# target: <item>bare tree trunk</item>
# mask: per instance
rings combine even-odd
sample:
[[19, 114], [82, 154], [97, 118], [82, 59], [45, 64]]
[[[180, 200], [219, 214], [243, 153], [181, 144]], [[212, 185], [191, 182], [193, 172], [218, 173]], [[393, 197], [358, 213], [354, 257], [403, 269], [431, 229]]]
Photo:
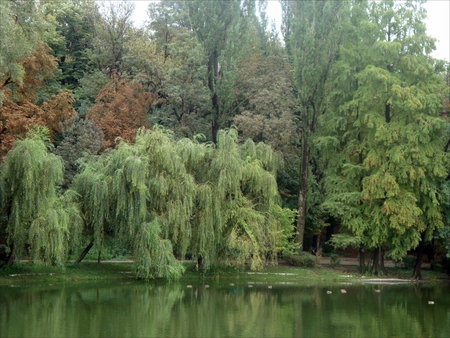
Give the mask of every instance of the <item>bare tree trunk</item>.
[[85, 257], [92, 247], [94, 243], [93, 241], [88, 244], [88, 245], [83, 251], [75, 262], [77, 264], [81, 262]]
[[11, 244], [10, 247], [10, 253], [6, 261], [6, 264], [10, 266], [12, 266], [15, 260], [14, 248], [14, 244]]
[[201, 269], [199, 270], [203, 271], [204, 267], [203, 259], [200, 255], [197, 260], [196, 267], [197, 270]]
[[422, 233], [421, 238], [419, 245], [418, 253], [414, 270], [413, 275], [412, 277], [416, 279], [421, 280], [422, 278], [421, 271], [422, 257], [423, 259], [424, 243], [425, 233]]
[[384, 265], [384, 253], [381, 247], [379, 247], [375, 250], [374, 254], [373, 265], [373, 273], [378, 276], [381, 276], [386, 274], [386, 271]]
[[360, 273], [363, 274], [365, 273], [365, 254], [364, 247], [362, 244], [359, 249], [359, 257]]
[[319, 250], [320, 246], [320, 235], [313, 235], [312, 242], [312, 252], [313, 254], [317, 254]]
[[330, 217], [329, 220], [330, 225], [326, 227], [326, 238], [325, 242], [328, 242], [331, 238], [334, 233], [334, 229], [336, 221], [334, 218], [335, 217]]
[[301, 159], [298, 200], [297, 230], [298, 234], [297, 241], [300, 247], [300, 253], [303, 249], [303, 242], [306, 220], [307, 204], [306, 197], [307, 199], [308, 181], [309, 152], [308, 138], [306, 129], [302, 133]]
[[208, 65], [208, 86], [212, 96], [211, 95], [212, 103], [213, 115], [211, 127], [212, 140], [215, 145], [217, 142], [217, 135], [219, 128], [219, 114], [220, 116], [219, 107], [219, 99], [216, 90], [216, 82], [219, 76], [219, 69], [218, 52], [214, 51], [213, 55], [210, 58]]

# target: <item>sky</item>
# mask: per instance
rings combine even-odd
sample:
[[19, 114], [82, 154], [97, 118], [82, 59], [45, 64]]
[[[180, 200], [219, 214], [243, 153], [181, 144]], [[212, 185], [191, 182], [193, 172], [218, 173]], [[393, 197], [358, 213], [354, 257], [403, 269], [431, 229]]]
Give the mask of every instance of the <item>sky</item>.
[[[436, 45], [436, 49], [433, 53], [433, 56], [438, 59], [444, 59], [450, 62], [450, 0], [429, 0], [424, 6], [427, 11], [428, 17], [426, 21], [427, 31], [428, 35], [437, 39]], [[148, 5], [151, 1], [143, 0], [135, 0], [135, 4], [134, 21], [137, 26], [141, 26], [144, 21], [147, 20], [147, 13], [146, 13]], [[267, 12], [270, 20], [275, 20], [279, 28], [281, 19], [281, 9], [277, 0], [269, 0]]]

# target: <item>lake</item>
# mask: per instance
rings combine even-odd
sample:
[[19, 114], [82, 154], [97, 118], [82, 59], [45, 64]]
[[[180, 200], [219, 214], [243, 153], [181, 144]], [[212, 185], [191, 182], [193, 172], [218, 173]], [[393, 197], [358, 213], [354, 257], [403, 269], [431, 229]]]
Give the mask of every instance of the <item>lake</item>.
[[209, 281], [209, 288], [199, 281], [188, 288], [187, 283], [146, 283], [137, 281], [88, 283], [82, 282], [59, 285], [0, 287], [0, 337], [359, 337], [450, 337], [450, 285], [415, 285], [339, 284], [320, 285], [302, 284], [281, 284], [251, 283], [240, 281], [215, 282]]

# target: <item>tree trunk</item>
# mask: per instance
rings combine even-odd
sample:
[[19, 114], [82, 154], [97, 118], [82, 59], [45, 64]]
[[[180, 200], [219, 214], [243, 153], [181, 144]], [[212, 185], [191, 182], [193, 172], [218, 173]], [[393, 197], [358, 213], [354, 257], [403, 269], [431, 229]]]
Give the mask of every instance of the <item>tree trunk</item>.
[[335, 222], [334, 218], [330, 218], [330, 225], [326, 227], [326, 238], [325, 242], [328, 242], [331, 238], [334, 233], [334, 226]]
[[299, 247], [300, 253], [303, 249], [303, 240], [306, 222], [307, 202], [306, 200], [308, 187], [308, 176], [309, 154], [309, 149], [307, 132], [305, 129], [302, 134], [301, 156], [300, 177], [299, 183], [298, 204], [297, 227], [297, 231], [298, 233], [297, 242], [300, 248]]
[[196, 269], [199, 270], [199, 268], [202, 272], [204, 268], [203, 260], [201, 256], [199, 256], [197, 260]]
[[422, 233], [421, 238], [419, 245], [418, 253], [414, 270], [412, 278], [420, 280], [422, 279], [421, 272], [421, 267], [423, 255], [424, 247], [424, 243], [425, 233]]
[[320, 244], [320, 235], [313, 235], [312, 242], [312, 248], [313, 254], [317, 254], [319, 250]]
[[360, 273], [363, 274], [365, 273], [365, 254], [364, 247], [362, 244], [359, 249], [359, 257]]
[[215, 144], [217, 144], [217, 136], [219, 128], [218, 114], [216, 114], [213, 118], [212, 124], [211, 126], [212, 138], [212, 142]]
[[378, 276], [382, 276], [386, 274], [386, 271], [384, 265], [384, 253], [381, 247], [379, 247], [375, 250], [374, 254], [373, 265], [373, 274], [377, 275]]
[[12, 266], [15, 260], [14, 248], [14, 244], [11, 244], [10, 247], [10, 253], [6, 261], [6, 264], [10, 266]]
[[212, 134], [212, 140], [215, 145], [217, 142], [217, 135], [219, 128], [219, 99], [216, 90], [216, 84], [218, 79], [219, 73], [219, 69], [218, 52], [214, 51], [210, 57], [208, 65], [208, 87], [211, 93], [212, 105], [213, 114], [211, 130]]
[[431, 264], [435, 261], [434, 244], [434, 238], [433, 238], [431, 243], [427, 245], [424, 246], [424, 254], [426, 254], [428, 258], [428, 260], [431, 265], [431, 269], [433, 269], [433, 264]]
[[75, 262], [77, 264], [81, 262], [90, 250], [92, 247], [94, 243], [93, 241], [88, 244], [88, 245], [83, 251]]

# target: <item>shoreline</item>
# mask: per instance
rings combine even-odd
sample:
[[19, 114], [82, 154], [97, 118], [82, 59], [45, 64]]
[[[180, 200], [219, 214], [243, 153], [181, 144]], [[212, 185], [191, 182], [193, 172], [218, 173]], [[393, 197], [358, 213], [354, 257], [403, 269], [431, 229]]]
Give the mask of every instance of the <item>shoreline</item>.
[[[348, 260], [342, 264], [332, 267], [328, 258], [321, 258], [321, 264], [315, 268], [308, 268], [289, 266], [281, 262], [276, 266], [270, 266], [263, 270], [258, 271], [242, 270], [227, 266], [213, 267], [207, 272], [197, 271], [192, 261], [183, 261], [186, 270], [180, 281], [228, 280], [232, 279], [243, 281], [250, 280], [277, 283], [298, 283], [309, 282], [383, 284], [431, 283], [450, 283], [450, 276], [443, 273], [424, 268], [422, 269], [423, 279], [419, 280], [412, 279], [412, 270], [408, 270], [387, 266], [388, 275], [380, 277], [369, 274], [361, 275], [357, 270], [357, 265], [351, 264], [352, 261]], [[34, 264], [28, 261], [22, 261], [12, 266], [3, 266], [0, 270], [0, 286], [17, 285], [29, 285], [47, 283], [69, 283], [82, 281], [123, 280], [134, 279], [132, 267], [133, 260], [106, 260], [99, 263], [95, 261], [84, 261], [79, 264], [69, 264], [65, 269]], [[166, 280], [157, 278], [153, 281], [163, 282]], [[328, 264], [322, 262], [322, 260], [327, 260]]]

